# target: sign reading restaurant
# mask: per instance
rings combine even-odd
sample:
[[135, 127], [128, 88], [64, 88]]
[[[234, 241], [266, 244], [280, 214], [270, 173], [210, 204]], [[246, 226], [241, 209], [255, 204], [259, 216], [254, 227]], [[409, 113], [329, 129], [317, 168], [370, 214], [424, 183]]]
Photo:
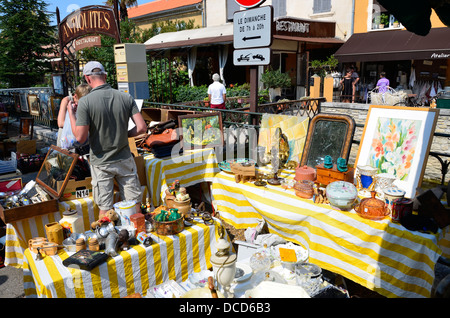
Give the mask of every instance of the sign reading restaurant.
[[77, 38], [92, 34], [104, 34], [115, 38], [119, 44], [120, 40], [119, 31], [113, 8], [106, 6], [87, 6], [75, 11], [66, 17], [59, 25], [59, 34], [61, 47], [65, 46], [70, 42]]
[[292, 18], [288, 17], [282, 17], [284, 18], [279, 18], [274, 21], [274, 27], [273, 29], [274, 35], [282, 35], [294, 37], [335, 37], [335, 22], [318, 21]]

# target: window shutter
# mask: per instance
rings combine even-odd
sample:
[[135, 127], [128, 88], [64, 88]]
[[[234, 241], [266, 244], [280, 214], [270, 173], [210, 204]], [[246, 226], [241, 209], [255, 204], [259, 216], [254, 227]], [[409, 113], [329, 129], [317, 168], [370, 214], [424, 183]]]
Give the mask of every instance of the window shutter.
[[236, 0], [228, 0], [226, 1], [227, 17], [227, 21], [233, 21], [233, 17], [235, 12], [240, 10], [240, 6], [234, 1]]

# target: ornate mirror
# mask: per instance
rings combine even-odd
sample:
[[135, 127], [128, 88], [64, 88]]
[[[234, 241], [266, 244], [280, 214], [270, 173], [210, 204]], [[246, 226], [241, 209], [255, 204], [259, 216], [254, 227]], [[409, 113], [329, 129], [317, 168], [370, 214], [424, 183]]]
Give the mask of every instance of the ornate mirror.
[[64, 149], [52, 145], [47, 155], [36, 178], [36, 182], [43, 187], [54, 196], [59, 198], [67, 183], [71, 175], [77, 160], [78, 156], [77, 154], [71, 153]]
[[342, 156], [347, 162], [350, 151], [355, 128], [355, 123], [352, 117], [345, 115], [325, 114], [321, 113], [313, 117], [309, 125], [307, 137], [302, 155], [301, 166], [307, 165], [313, 168], [322, 163], [323, 163], [325, 156], [329, 155], [332, 157], [333, 163], [336, 163], [338, 158]]

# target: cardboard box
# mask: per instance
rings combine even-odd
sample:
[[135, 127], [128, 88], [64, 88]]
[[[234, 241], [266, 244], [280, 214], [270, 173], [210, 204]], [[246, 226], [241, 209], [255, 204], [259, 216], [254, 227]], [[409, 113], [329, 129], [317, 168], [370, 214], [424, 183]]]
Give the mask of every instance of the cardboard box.
[[[93, 178], [89, 177], [84, 180], [69, 180], [64, 190], [61, 195], [60, 200], [63, 201], [67, 201], [89, 197], [92, 197], [92, 179]], [[58, 181], [57, 185], [58, 191], [62, 185], [63, 181]]]
[[30, 155], [32, 154], [36, 154], [36, 140], [19, 140], [16, 144], [16, 153], [19, 154], [26, 154]]

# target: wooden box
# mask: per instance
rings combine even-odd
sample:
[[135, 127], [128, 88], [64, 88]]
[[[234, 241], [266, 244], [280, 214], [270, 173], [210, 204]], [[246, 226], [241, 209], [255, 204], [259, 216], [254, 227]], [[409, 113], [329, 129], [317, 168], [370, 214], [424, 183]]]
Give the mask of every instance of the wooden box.
[[175, 120], [178, 125], [178, 117], [184, 115], [189, 115], [197, 113], [195, 112], [197, 111], [181, 110], [164, 110], [164, 113], [163, 111], [162, 116], [161, 121], [165, 121], [173, 119]]
[[317, 176], [317, 182], [324, 185], [327, 185], [332, 182], [337, 181], [344, 181], [348, 182], [353, 183], [354, 173], [354, 168], [349, 167], [347, 171], [346, 172], [342, 172], [337, 169], [336, 165], [334, 165], [332, 169], [330, 169], [324, 168], [323, 164], [321, 164], [316, 166]]
[[[78, 155], [68, 152], [68, 151], [52, 145], [49, 150], [38, 174], [36, 178], [36, 183], [50, 196], [50, 200], [23, 206], [7, 209], [0, 205], [0, 217], [5, 223], [9, 223], [37, 216], [59, 211], [59, 207], [58, 200], [61, 196], [70, 177], [77, 160]], [[58, 192], [57, 189], [57, 182], [55, 178], [57, 172], [57, 177], [64, 180]]]
[[162, 117], [162, 109], [156, 108], [142, 108], [141, 111], [141, 113], [145, 121], [152, 122], [160, 122]]

